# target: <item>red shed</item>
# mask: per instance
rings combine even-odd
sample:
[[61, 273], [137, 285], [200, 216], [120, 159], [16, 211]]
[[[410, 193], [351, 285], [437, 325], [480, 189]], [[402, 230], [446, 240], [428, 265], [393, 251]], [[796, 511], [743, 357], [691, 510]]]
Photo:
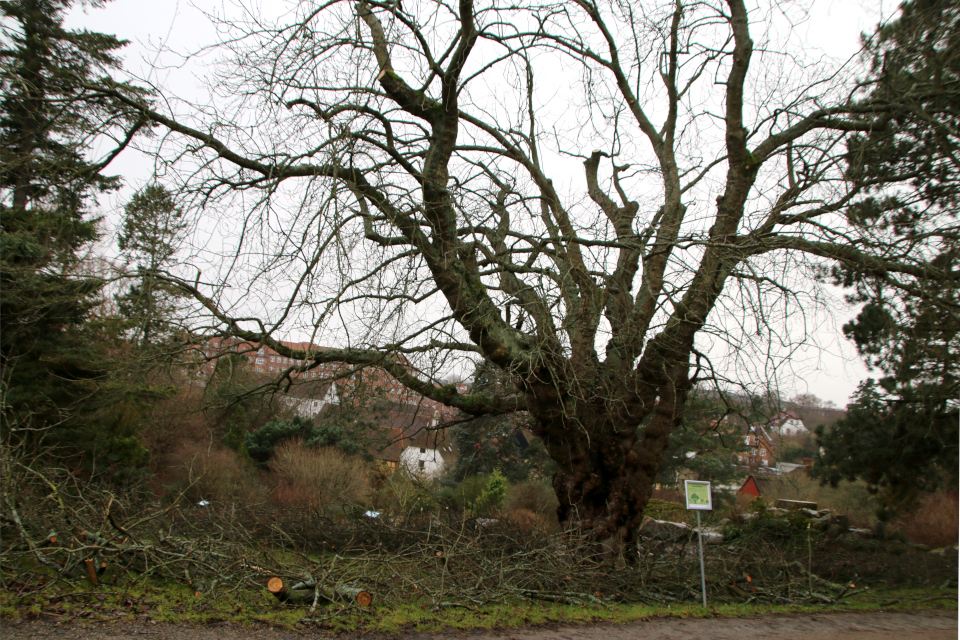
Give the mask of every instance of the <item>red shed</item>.
[[747, 495], [755, 497], [760, 497], [761, 493], [760, 487], [754, 477], [751, 475], [748, 476], [738, 492], [738, 494]]

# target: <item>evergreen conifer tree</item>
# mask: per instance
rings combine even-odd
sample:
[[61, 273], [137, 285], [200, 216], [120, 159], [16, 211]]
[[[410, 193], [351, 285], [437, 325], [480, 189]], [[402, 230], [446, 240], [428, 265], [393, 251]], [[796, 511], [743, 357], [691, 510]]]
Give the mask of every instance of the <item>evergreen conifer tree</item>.
[[[921, 278], [893, 286], [883, 270], [834, 269], [836, 283], [851, 287], [850, 301], [864, 305], [858, 317], [843, 327], [869, 365], [883, 374], [862, 384], [846, 416], [828, 432], [818, 429], [818, 439], [823, 451], [813, 472], [831, 483], [860, 478], [882, 493], [885, 513], [889, 514], [908, 505], [918, 490], [933, 490], [945, 480], [956, 484], [958, 472], [960, 371], [960, 287], [955, 279], [933, 285]], [[938, 233], [935, 229], [960, 214], [960, 117], [955, 106], [960, 103], [960, 6], [954, 0], [913, 0], [902, 5], [900, 18], [878, 29], [864, 44], [873, 56], [869, 85], [872, 98], [893, 106], [888, 125], [852, 139], [847, 151], [848, 179], [868, 195], [849, 209], [850, 222], [880, 238], [888, 237], [907, 247], [933, 236], [940, 236], [928, 258], [931, 265], [954, 275], [960, 266], [960, 243], [955, 235]]]
[[171, 193], [163, 185], [152, 184], [135, 194], [125, 208], [125, 216], [119, 235], [119, 247], [135, 265], [139, 278], [117, 300], [121, 315], [130, 321], [134, 331], [134, 338], [140, 347], [146, 347], [169, 335], [172, 329], [171, 320], [176, 311], [176, 301], [179, 295], [175, 289], [165, 285], [160, 277], [163, 270], [171, 264], [186, 227], [182, 210]]
[[[82, 253], [97, 238], [97, 221], [88, 214], [95, 195], [120, 187], [119, 179], [103, 172], [143, 125], [97, 86], [129, 94], [138, 92], [133, 87], [113, 81], [108, 74], [120, 67], [116, 52], [125, 43], [110, 35], [64, 28], [63, 17], [72, 0], [11, 0], [0, 5], [3, 20], [0, 56], [0, 219], [3, 228], [0, 234], [0, 365], [2, 372], [4, 422], [27, 420], [38, 425], [61, 424], [75, 417], [77, 406], [94, 392], [90, 383], [102, 374], [93, 352], [97, 339], [84, 334], [85, 323], [103, 285], [98, 278], [84, 274]], [[116, 142], [111, 152], [101, 159], [91, 160], [88, 155], [94, 139], [109, 137]]]

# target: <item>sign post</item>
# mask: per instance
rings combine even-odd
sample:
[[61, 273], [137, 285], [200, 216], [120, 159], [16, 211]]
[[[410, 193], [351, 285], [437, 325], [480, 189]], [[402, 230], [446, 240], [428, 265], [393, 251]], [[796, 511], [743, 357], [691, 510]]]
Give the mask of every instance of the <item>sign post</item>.
[[712, 494], [709, 482], [703, 481], [685, 480], [684, 485], [687, 510], [695, 510], [697, 515], [697, 530], [698, 534], [702, 592], [703, 606], [707, 607], [707, 601], [703, 552], [702, 531], [700, 516], [700, 511], [712, 510]]

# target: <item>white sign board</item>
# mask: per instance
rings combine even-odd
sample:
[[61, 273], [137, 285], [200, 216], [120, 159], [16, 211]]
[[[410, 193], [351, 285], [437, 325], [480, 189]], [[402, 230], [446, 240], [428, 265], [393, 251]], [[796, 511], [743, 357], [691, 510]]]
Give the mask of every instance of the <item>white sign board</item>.
[[684, 483], [686, 506], [687, 510], [712, 510], [712, 495], [710, 482], [704, 481], [685, 480]]

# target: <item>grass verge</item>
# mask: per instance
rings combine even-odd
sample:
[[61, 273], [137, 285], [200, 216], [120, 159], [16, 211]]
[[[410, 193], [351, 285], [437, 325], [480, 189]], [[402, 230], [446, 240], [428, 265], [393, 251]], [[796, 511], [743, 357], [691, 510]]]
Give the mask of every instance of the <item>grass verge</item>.
[[214, 597], [196, 593], [179, 585], [156, 581], [145, 586], [101, 586], [96, 589], [64, 589], [21, 597], [9, 592], [0, 592], [0, 615], [4, 620], [41, 619], [60, 621], [109, 623], [113, 621], [180, 624], [204, 624], [229, 623], [245, 626], [267, 625], [288, 628], [317, 628], [331, 632], [369, 632], [386, 635], [397, 635], [407, 632], [431, 633], [445, 630], [507, 629], [533, 625], [606, 623], [620, 624], [656, 618], [744, 617], [758, 615], [853, 611], [905, 610], [936, 608], [957, 609], [957, 589], [920, 588], [898, 589], [867, 589], [836, 604], [785, 605], [761, 603], [727, 603], [706, 607], [693, 603], [657, 604], [571, 605], [523, 601], [495, 603], [475, 607], [456, 604], [438, 607], [425, 603], [380, 604], [365, 609], [343, 605], [321, 606], [308, 618], [308, 608], [280, 604], [266, 591], [243, 590]]

